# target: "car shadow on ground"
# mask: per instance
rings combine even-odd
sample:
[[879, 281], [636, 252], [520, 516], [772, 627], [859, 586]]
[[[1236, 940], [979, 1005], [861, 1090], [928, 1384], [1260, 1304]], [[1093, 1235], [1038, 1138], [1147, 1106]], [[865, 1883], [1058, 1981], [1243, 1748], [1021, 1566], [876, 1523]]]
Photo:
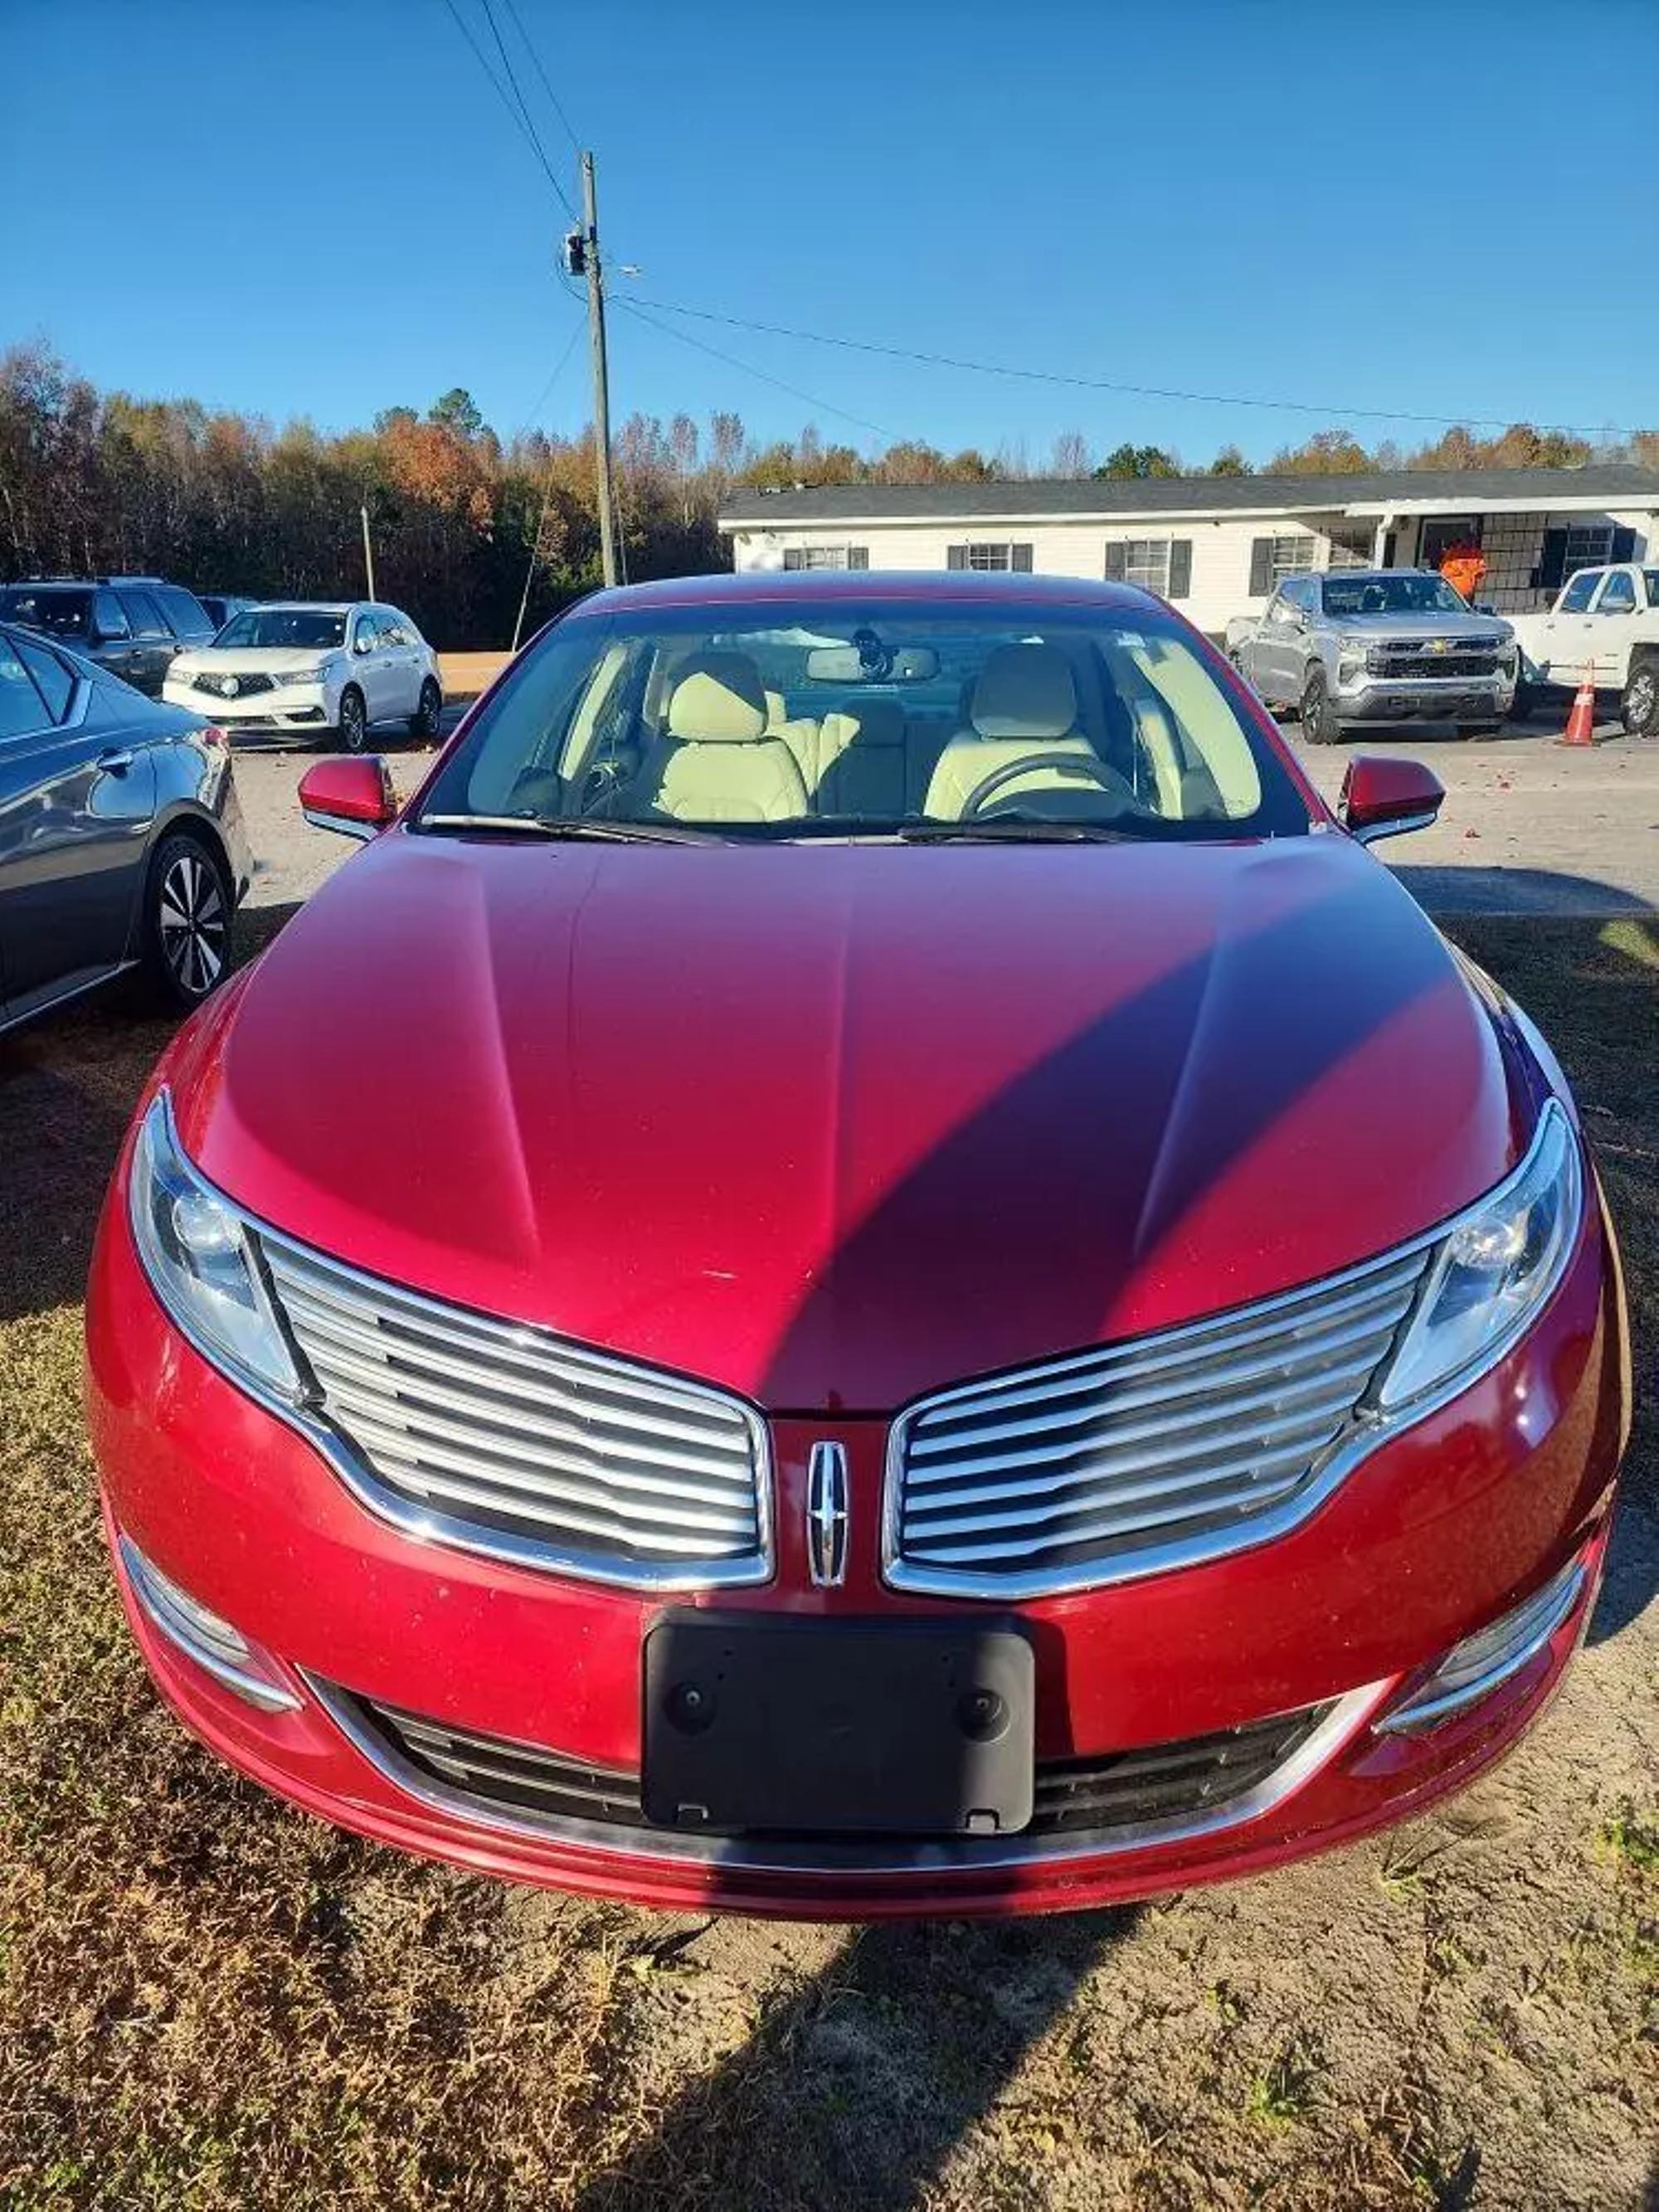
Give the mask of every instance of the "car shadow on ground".
[[1652, 902], [1613, 885], [1559, 870], [1496, 865], [1476, 867], [1415, 863], [1395, 864], [1385, 851], [1382, 855], [1399, 881], [1425, 909], [1438, 919], [1484, 915], [1510, 918], [1544, 917], [1589, 919], [1659, 915]]
[[[1003, 1923], [888, 1922], [852, 1931], [828, 1962], [767, 2011], [745, 2044], [674, 2097], [645, 2141], [586, 2182], [574, 2200], [575, 2212], [631, 2212], [646, 2206], [731, 2208], [736, 2212], [841, 2204], [900, 2209], [927, 2202], [951, 2154], [1005, 2098], [1028, 2054], [1059, 2027], [1077, 2028], [1076, 2003], [1084, 1984], [1135, 1925], [1139, 1907]], [[1018, 2153], [1024, 2165], [1037, 2151], [1027, 2142]]]

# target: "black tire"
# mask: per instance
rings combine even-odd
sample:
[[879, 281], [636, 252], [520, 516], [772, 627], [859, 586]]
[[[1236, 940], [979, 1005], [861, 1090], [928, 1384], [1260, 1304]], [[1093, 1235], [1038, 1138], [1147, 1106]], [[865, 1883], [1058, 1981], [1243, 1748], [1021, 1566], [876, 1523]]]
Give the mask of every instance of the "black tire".
[[442, 711], [442, 698], [439, 684], [429, 676], [422, 685], [417, 709], [409, 720], [409, 732], [411, 738], [422, 743], [431, 743], [438, 737]]
[[352, 754], [362, 754], [368, 749], [368, 732], [365, 702], [362, 692], [354, 685], [349, 685], [341, 695], [337, 730], [338, 744], [341, 750]]
[[1659, 657], [1650, 656], [1633, 664], [1622, 695], [1620, 709], [1621, 721], [1627, 734], [1635, 737], [1659, 734]]
[[1341, 742], [1342, 733], [1330, 697], [1327, 680], [1322, 668], [1316, 667], [1307, 675], [1300, 708], [1300, 722], [1304, 740], [1312, 744], [1334, 744]]
[[167, 1011], [189, 1012], [205, 1000], [229, 972], [234, 897], [229, 870], [222, 852], [202, 839], [177, 831], [165, 836], [151, 857], [143, 898], [141, 972], [144, 994], [152, 1004]]
[[1517, 680], [1513, 699], [1508, 719], [1513, 722], [1526, 720], [1536, 711], [1539, 704], [1538, 696], [1534, 688], [1523, 680]]

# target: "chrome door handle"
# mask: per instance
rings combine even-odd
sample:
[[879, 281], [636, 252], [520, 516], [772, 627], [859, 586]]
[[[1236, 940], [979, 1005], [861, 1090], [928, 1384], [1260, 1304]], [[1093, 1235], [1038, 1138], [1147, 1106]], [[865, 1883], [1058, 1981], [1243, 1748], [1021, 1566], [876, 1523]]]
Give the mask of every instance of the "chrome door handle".
[[134, 757], [131, 750], [124, 748], [112, 748], [101, 752], [97, 757], [95, 764], [98, 769], [113, 774], [123, 774], [131, 767]]

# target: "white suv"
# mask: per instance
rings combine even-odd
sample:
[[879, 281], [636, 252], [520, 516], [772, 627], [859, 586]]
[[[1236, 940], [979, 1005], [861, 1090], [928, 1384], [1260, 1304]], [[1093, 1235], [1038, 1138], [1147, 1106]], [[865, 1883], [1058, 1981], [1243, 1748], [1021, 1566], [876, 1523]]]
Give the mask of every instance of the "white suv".
[[348, 752], [366, 750], [370, 728], [378, 722], [403, 721], [413, 736], [428, 742], [437, 735], [443, 703], [436, 658], [410, 617], [383, 603], [273, 603], [248, 608], [233, 617], [209, 646], [179, 653], [167, 672], [162, 696], [171, 703], [209, 714], [216, 723], [233, 730], [333, 738]]

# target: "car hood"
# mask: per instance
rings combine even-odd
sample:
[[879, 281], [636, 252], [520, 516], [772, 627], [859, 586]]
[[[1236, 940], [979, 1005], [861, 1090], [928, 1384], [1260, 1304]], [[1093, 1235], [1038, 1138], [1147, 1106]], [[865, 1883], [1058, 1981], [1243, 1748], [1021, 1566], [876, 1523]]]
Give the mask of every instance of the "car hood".
[[940, 1383], [1221, 1309], [1340, 1268], [1432, 1225], [1498, 1180], [1516, 1157], [1516, 1129], [1495, 1032], [1438, 933], [1374, 858], [1334, 831], [1267, 842], [1175, 846], [701, 847], [506, 844], [392, 832], [348, 861], [182, 1047], [170, 1069], [183, 1140], [210, 1176], [258, 1216], [362, 1267], [428, 1291], [726, 1383], [778, 1410], [884, 1410]]
[[343, 647], [305, 648], [277, 647], [195, 648], [176, 656], [168, 672], [175, 676], [204, 673], [294, 673], [314, 672], [323, 661], [344, 652]]
[[1445, 636], [1481, 644], [1501, 645], [1513, 635], [1510, 625], [1486, 616], [1429, 611], [1326, 616], [1324, 619], [1333, 629], [1379, 639]]

